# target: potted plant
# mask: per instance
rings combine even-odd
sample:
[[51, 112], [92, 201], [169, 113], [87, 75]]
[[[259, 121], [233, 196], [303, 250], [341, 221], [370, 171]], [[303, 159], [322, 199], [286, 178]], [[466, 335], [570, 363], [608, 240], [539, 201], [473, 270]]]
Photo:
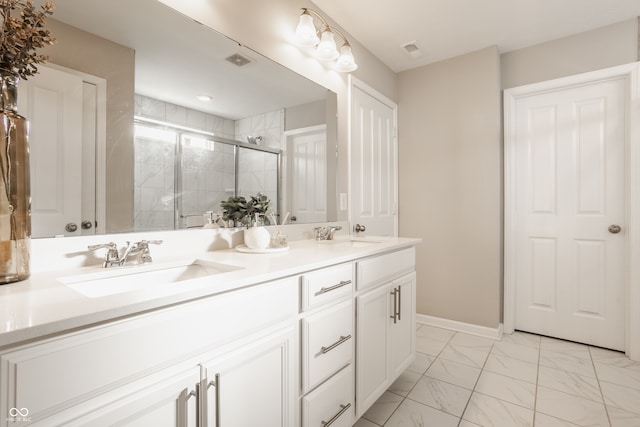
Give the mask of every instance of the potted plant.
[[242, 196], [229, 197], [227, 201], [221, 202], [223, 217], [225, 221], [233, 221], [235, 225], [239, 225], [247, 227], [244, 231], [244, 240], [247, 247], [253, 249], [264, 249], [270, 244], [270, 233], [263, 227], [259, 227], [263, 222], [265, 216], [270, 206], [270, 202], [267, 196], [259, 193], [247, 200]]

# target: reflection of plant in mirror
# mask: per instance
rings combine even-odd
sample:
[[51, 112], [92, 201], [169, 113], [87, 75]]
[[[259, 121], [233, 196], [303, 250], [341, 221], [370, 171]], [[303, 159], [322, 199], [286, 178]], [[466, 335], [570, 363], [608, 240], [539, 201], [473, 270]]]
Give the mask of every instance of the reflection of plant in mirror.
[[55, 43], [55, 39], [51, 37], [50, 31], [44, 28], [47, 15], [53, 15], [54, 1], [48, 1], [38, 10], [30, 1], [16, 0], [0, 0], [0, 14], [2, 18], [2, 27], [0, 31], [0, 72], [25, 79], [29, 76], [35, 75], [38, 71], [36, 64], [44, 63], [49, 57], [36, 54], [36, 49]]
[[221, 202], [222, 212], [223, 214], [222, 219], [226, 221], [233, 221], [234, 224], [239, 223], [247, 226], [251, 224], [253, 220], [259, 217], [264, 217], [270, 206], [270, 201], [267, 196], [257, 192], [257, 195], [250, 197], [250, 200], [246, 200], [245, 196], [234, 196], [230, 197], [225, 201]]

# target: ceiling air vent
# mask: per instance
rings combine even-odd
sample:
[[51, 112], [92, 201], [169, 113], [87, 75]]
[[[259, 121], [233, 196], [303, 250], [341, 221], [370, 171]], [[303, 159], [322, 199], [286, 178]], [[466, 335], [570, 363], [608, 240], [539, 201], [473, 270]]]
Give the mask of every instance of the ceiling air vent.
[[421, 57], [422, 53], [415, 40], [407, 43], [400, 46], [403, 51], [408, 55], [413, 58]]
[[226, 58], [227, 61], [239, 67], [249, 64], [252, 60], [242, 55], [236, 53], [236, 54], [230, 56]]

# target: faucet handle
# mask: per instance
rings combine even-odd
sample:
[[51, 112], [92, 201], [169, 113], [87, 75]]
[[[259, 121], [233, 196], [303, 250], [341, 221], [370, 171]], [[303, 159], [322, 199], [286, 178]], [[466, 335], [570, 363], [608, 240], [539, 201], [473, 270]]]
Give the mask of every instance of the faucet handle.
[[164, 242], [161, 240], [142, 240], [134, 244], [141, 250], [140, 258], [143, 263], [150, 262], [153, 260], [150, 254], [149, 248], [149, 244], [153, 244], [158, 245], [162, 244]]
[[113, 249], [117, 250], [117, 246], [115, 242], [109, 242], [109, 243], [90, 245], [88, 246], [88, 250], [93, 251], [104, 248], [106, 248], [110, 250], [114, 250]]

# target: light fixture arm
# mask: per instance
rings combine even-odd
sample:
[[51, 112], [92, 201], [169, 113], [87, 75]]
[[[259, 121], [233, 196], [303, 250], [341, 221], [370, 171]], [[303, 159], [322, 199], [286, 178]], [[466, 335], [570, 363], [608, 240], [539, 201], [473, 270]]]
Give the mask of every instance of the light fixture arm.
[[321, 34], [323, 30], [327, 30], [338, 34], [342, 39], [344, 45], [350, 46], [348, 40], [344, 34], [337, 28], [329, 24], [319, 13], [312, 9], [308, 8], [301, 8], [303, 14], [307, 13], [316, 17], [320, 20], [322, 25], [316, 30], [318, 34]]

